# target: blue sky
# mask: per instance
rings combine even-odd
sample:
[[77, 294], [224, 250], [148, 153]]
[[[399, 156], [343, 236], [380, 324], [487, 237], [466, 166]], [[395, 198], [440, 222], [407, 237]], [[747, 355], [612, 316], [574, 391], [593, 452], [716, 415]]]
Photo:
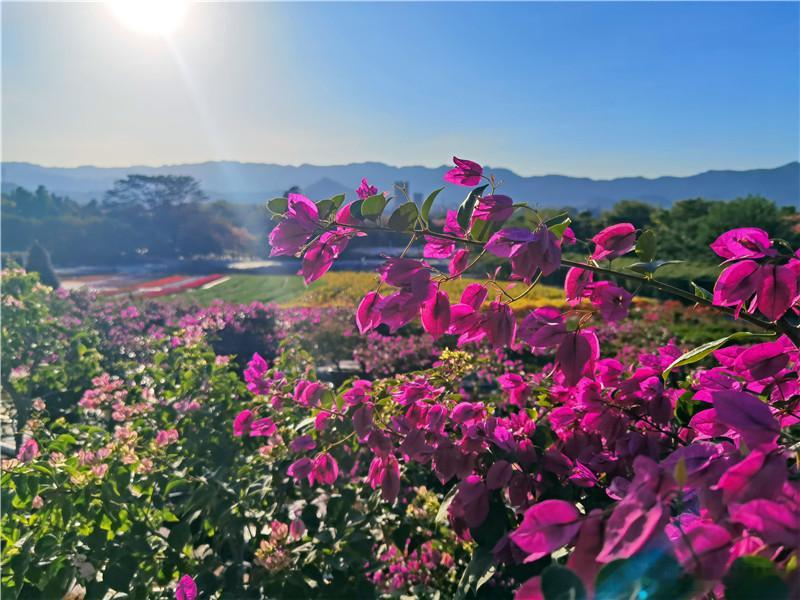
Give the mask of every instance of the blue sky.
[[447, 163], [452, 153], [528, 175], [554, 173], [595, 177], [685, 175], [709, 169], [771, 167], [797, 159], [800, 154], [800, 3], [299, 3], [192, 4], [170, 41], [128, 30], [104, 4], [2, 3], [2, 110], [3, 160], [22, 160], [57, 166], [184, 163], [221, 159], [260, 162], [333, 164], [370, 160], [399, 165]]

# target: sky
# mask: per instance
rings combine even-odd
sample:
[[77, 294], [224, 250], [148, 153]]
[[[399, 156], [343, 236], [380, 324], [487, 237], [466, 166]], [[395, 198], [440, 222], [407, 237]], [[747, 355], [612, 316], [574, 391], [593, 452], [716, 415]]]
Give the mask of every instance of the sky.
[[2, 3], [2, 159], [56, 166], [118, 166], [175, 164], [216, 160], [324, 165], [377, 160], [390, 164], [436, 166], [448, 163], [453, 154], [527, 175], [558, 174], [593, 177], [688, 175], [706, 170], [774, 167], [800, 158], [800, 3], [576, 3], [206, 3], [190, 5], [176, 30], [166, 37], [134, 32], [105, 4]]

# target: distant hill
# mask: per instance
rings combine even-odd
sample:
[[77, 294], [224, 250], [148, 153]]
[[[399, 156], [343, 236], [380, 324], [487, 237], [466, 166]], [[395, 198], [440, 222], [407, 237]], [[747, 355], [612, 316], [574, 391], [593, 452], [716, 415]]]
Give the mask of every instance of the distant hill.
[[[67, 195], [79, 201], [101, 198], [114, 181], [130, 174], [184, 174], [196, 177], [211, 197], [241, 203], [260, 203], [297, 185], [315, 200], [347, 191], [352, 199], [361, 178], [365, 177], [382, 191], [393, 191], [395, 182], [408, 182], [410, 193], [427, 193], [443, 185], [442, 176], [449, 167], [428, 168], [420, 166], [396, 167], [377, 162], [329, 166], [304, 165], [296, 166], [222, 161], [157, 167], [138, 166], [111, 168], [87, 166], [71, 168], [46, 167], [29, 163], [13, 162], [2, 163], [2, 180], [34, 190], [40, 184], [60, 195]], [[522, 177], [507, 169], [491, 168], [492, 172], [503, 182], [502, 191], [517, 201], [526, 201], [533, 206], [570, 206], [580, 209], [602, 210], [623, 199], [636, 199], [667, 206], [677, 200], [693, 197], [722, 200], [753, 194], [765, 196], [780, 205], [800, 205], [800, 163], [792, 162], [776, 168], [739, 171], [709, 171], [686, 177], [629, 177], [605, 180], [554, 175]], [[465, 190], [448, 185], [440, 197], [440, 206], [452, 207], [462, 200]]]

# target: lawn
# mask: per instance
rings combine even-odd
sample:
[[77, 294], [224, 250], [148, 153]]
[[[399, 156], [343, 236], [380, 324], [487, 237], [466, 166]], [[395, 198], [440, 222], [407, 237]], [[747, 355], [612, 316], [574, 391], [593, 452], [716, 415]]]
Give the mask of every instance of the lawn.
[[[377, 277], [374, 273], [341, 271], [328, 273], [324, 278], [306, 287], [300, 277], [293, 275], [234, 275], [227, 281], [206, 290], [190, 290], [181, 295], [206, 305], [216, 299], [239, 303], [248, 303], [253, 301], [272, 302], [284, 305], [303, 306], [335, 306], [354, 307], [368, 291], [375, 288]], [[541, 285], [534, 289], [524, 298], [514, 304], [515, 310], [525, 310], [544, 305], [563, 303], [563, 292], [557, 287]], [[457, 301], [466, 286], [481, 280], [464, 278], [444, 283], [444, 288], [450, 295], [452, 301]], [[526, 287], [517, 283], [505, 283], [510, 294], [515, 295], [521, 293]], [[494, 295], [490, 289], [490, 299]]]

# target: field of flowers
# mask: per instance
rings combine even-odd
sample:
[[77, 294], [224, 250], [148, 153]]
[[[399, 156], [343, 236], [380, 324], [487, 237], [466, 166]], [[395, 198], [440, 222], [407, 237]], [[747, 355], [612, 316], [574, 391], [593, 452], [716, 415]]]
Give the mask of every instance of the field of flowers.
[[[586, 242], [572, 237], [567, 216], [541, 223], [534, 231], [501, 227], [517, 206], [483, 186], [472, 190], [441, 232], [427, 226], [434, 193], [421, 207], [408, 203], [384, 217], [385, 198], [365, 182], [354, 204], [335, 198], [315, 203], [297, 194], [269, 203], [279, 222], [270, 239], [274, 254], [302, 254], [305, 283], [331, 278], [336, 302], [320, 295], [299, 306], [216, 302], [206, 305], [143, 299], [132, 302], [46, 288], [33, 276], [13, 267], [2, 272], [2, 389], [16, 411], [17, 457], [3, 461], [2, 592], [16, 598], [510, 598], [521, 600], [676, 598], [797, 598], [800, 527], [798, 328], [800, 254], [757, 229], [724, 232], [713, 247], [726, 264], [712, 292], [680, 290], [659, 282], [656, 239], [625, 224], [613, 225]], [[354, 285], [349, 274], [325, 274], [351, 237], [388, 227], [425, 244], [425, 257], [451, 259], [448, 272], [438, 272], [421, 259], [388, 258], [373, 289]], [[460, 272], [487, 252], [508, 260], [518, 283], [459, 279]], [[458, 160], [447, 181], [461, 186], [494, 185], [476, 163]], [[636, 289], [647, 284], [677, 295], [675, 302], [633, 302]], [[536, 291], [539, 276], [570, 266], [563, 291]], [[321, 366], [355, 360], [357, 373], [322, 374]], [[563, 259], [561, 245], [587, 249], [584, 263]], [[632, 251], [641, 261], [618, 271], [607, 264]]]

